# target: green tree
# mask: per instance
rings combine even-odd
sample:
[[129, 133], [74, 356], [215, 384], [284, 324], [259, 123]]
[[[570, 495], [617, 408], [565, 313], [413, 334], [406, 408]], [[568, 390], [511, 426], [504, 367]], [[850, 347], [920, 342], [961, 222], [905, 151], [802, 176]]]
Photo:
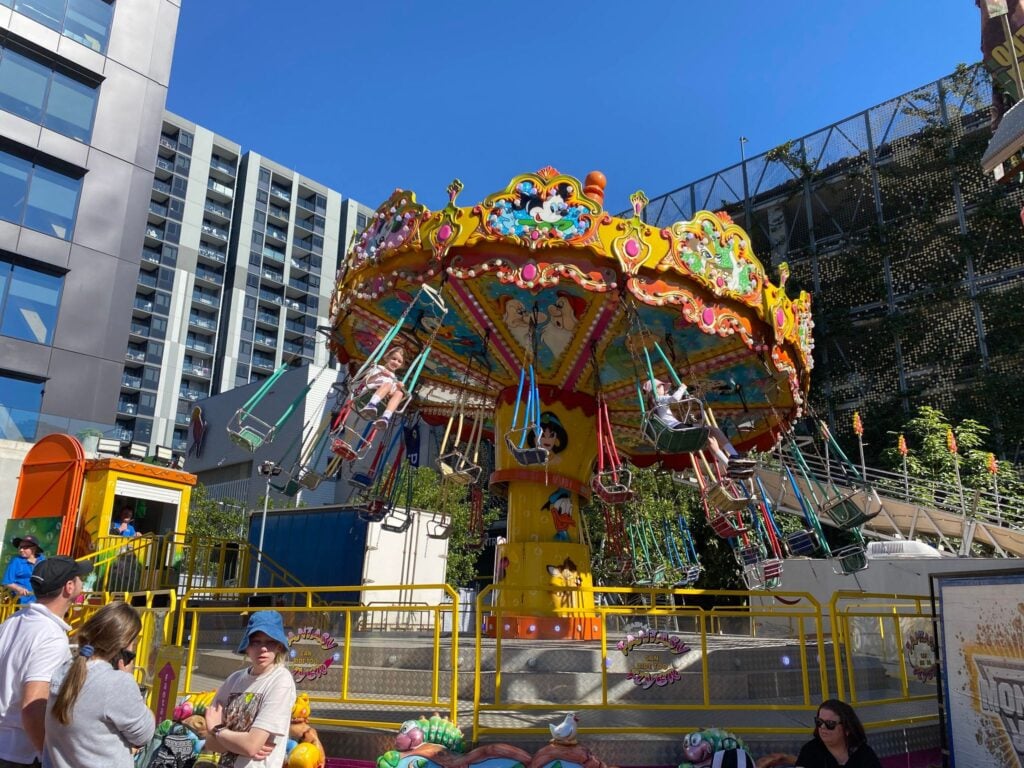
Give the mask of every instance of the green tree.
[[448, 543], [446, 582], [454, 588], [466, 587], [476, 579], [476, 563], [488, 525], [498, 517], [499, 512], [490, 501], [488, 493], [484, 491], [482, 520], [482, 529], [474, 524], [470, 499], [471, 488], [457, 485], [451, 482], [442, 482], [436, 469], [432, 467], [422, 466], [415, 470], [413, 483], [412, 506], [420, 511], [447, 515], [451, 521]]
[[[990, 435], [990, 428], [969, 417], [956, 423], [939, 410], [930, 406], [920, 406], [915, 415], [904, 424], [900, 434], [904, 435], [907, 447], [906, 464], [909, 477], [952, 484], [956, 483], [957, 461], [961, 480], [965, 488], [991, 489], [992, 485], [990, 467], [991, 455], [986, 445]], [[1019, 495], [1023, 489], [1015, 474], [1015, 468], [1012, 463], [1004, 461], [996, 463], [1006, 495]], [[884, 450], [882, 457], [887, 466], [902, 473], [903, 457], [896, 446]], [[950, 432], [954, 435], [958, 450], [957, 459], [949, 449], [947, 437]]]
[[[592, 568], [596, 582], [605, 585], [630, 585], [623, 580], [621, 563], [607, 541], [606, 516], [621, 515], [626, 522], [646, 521], [654, 535], [655, 543], [644, 552], [628, 552], [627, 557], [640, 570], [664, 570], [666, 586], [672, 586], [680, 575], [673, 562], [668, 549], [668, 536], [672, 537], [679, 552], [685, 551], [683, 537], [678, 521], [679, 514], [685, 519], [690, 530], [703, 571], [695, 587], [711, 589], [743, 589], [739, 567], [728, 542], [715, 534], [708, 525], [699, 493], [693, 486], [674, 483], [669, 472], [658, 467], [633, 469], [631, 489], [634, 493], [634, 499], [617, 510], [607, 510], [595, 496], [580, 509], [589, 533], [592, 549]], [[630, 544], [628, 538], [621, 545], [627, 549]]]
[[246, 528], [247, 516], [244, 503], [234, 499], [211, 499], [203, 483], [197, 483], [192, 492], [190, 501], [187, 534], [192, 540], [226, 539], [244, 542], [247, 534]]

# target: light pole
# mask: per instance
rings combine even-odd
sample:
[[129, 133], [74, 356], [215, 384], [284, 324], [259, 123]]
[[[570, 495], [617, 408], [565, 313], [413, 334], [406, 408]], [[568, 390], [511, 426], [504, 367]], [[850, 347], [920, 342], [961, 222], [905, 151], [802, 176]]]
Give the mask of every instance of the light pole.
[[741, 167], [743, 184], [744, 202], [744, 219], [745, 227], [749, 234], [752, 224], [752, 216], [750, 206], [750, 201], [749, 186], [745, 154], [745, 145], [748, 140], [745, 136], [739, 136], [739, 143], [741, 158]]
[[258, 470], [260, 474], [265, 477], [265, 493], [262, 513], [254, 583], [254, 587], [258, 588], [260, 580], [266, 520], [269, 504], [270, 484], [272, 478], [281, 474], [282, 468], [272, 461], [264, 461], [260, 465]]

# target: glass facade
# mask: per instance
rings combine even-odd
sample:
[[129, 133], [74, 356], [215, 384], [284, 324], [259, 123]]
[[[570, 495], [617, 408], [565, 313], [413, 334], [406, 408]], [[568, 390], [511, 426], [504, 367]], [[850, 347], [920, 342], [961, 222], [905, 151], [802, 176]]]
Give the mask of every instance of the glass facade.
[[11, 113], [73, 138], [87, 142], [91, 134], [98, 89], [54, 69], [50, 66], [9, 47], [0, 47], [0, 108]]
[[28, 380], [0, 372], [0, 438], [11, 440], [30, 441], [35, 438], [39, 420], [43, 391], [43, 382]]
[[105, 0], [0, 0], [0, 4], [7, 6], [49, 28], [55, 30], [95, 51], [102, 53], [106, 51], [113, 15], [113, 3]]
[[6, 152], [0, 151], [0, 218], [64, 240], [71, 240], [82, 180], [72, 177]]
[[34, 270], [24, 266], [0, 261], [0, 334], [42, 344], [51, 344], [58, 311], [63, 280], [60, 276]]

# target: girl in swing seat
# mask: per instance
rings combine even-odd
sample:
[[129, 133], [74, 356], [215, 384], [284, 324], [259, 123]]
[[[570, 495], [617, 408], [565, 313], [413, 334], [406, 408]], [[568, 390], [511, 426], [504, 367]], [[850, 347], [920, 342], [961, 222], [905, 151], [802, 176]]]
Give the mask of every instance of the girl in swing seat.
[[[389, 424], [392, 416], [407, 395], [403, 385], [396, 375], [404, 364], [404, 350], [397, 346], [388, 350], [377, 364], [370, 367], [354, 384], [353, 398], [359, 397], [369, 391], [373, 392], [369, 401], [359, 409], [360, 416], [374, 421], [375, 426], [383, 428]], [[383, 415], [379, 412], [381, 403], [385, 403]]]
[[[652, 409], [652, 417], [668, 429], [675, 429], [681, 426], [687, 426], [672, 413], [671, 404], [681, 402], [688, 394], [688, 387], [682, 382], [674, 391], [670, 392], [668, 383], [661, 380], [643, 382], [643, 390], [649, 399]], [[753, 460], [742, 457], [722, 430], [715, 425], [706, 424], [709, 431], [708, 445], [721, 469], [729, 476], [735, 478], [745, 478], [751, 475], [755, 464]], [[695, 421], [692, 426], [698, 426]]]

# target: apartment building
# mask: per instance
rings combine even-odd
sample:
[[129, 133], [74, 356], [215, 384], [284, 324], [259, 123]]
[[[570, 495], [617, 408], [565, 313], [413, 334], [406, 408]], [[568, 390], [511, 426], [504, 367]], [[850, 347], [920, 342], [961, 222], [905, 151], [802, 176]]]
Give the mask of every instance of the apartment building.
[[125, 355], [115, 432], [122, 440], [169, 447], [178, 454], [186, 451], [192, 410], [196, 401], [268, 377], [279, 365], [324, 367], [329, 360], [317, 328], [327, 325], [330, 297], [340, 257], [355, 230], [364, 228], [372, 211], [320, 183], [172, 113], [164, 113], [146, 222], [145, 238], [131, 312], [131, 332]]

